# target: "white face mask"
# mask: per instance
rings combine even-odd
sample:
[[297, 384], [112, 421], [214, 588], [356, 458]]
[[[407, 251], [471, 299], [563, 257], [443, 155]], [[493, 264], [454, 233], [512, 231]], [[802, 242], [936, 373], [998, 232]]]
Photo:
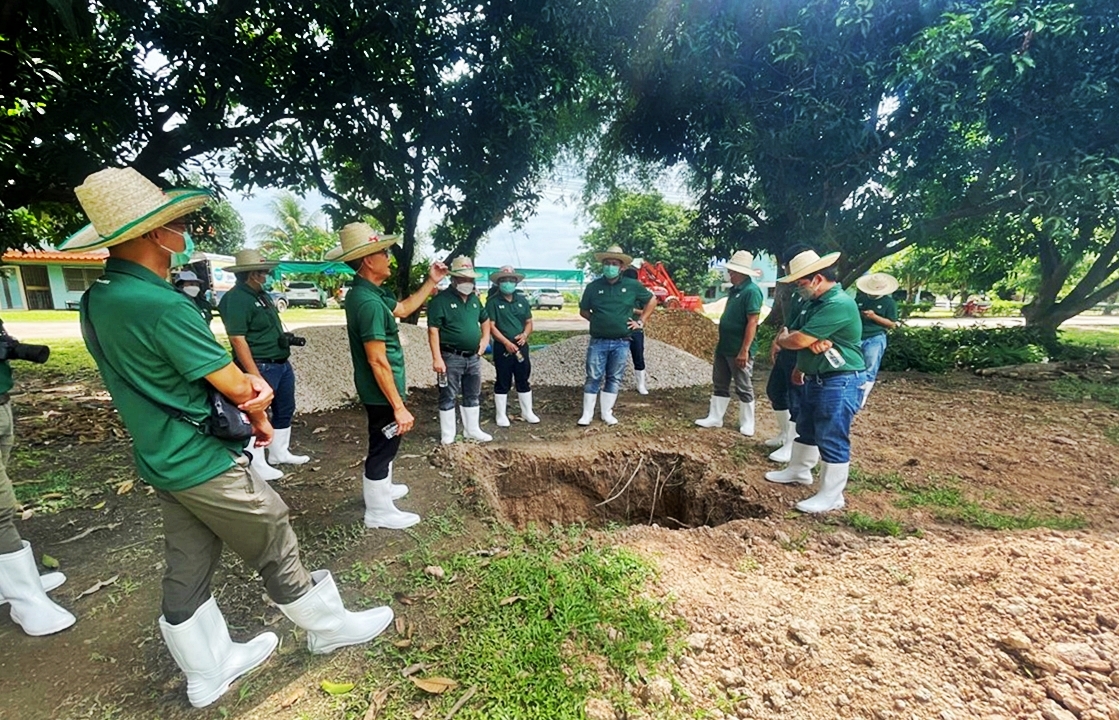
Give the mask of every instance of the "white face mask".
[[461, 282], [454, 285], [456, 291], [463, 295], [468, 295], [474, 292], [475, 284], [472, 282]]
[[201, 288], [197, 286], [187, 286], [182, 289], [183, 293], [187, 295], [192, 298], [196, 297], [201, 293]]

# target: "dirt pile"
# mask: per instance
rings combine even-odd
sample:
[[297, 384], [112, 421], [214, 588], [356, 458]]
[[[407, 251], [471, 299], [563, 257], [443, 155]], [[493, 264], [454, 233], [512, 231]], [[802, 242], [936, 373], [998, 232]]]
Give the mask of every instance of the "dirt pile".
[[661, 308], [651, 315], [645, 329], [647, 339], [659, 341], [671, 345], [706, 361], [711, 361], [718, 341], [718, 326], [702, 314], [686, 310]]
[[688, 651], [678, 661], [677, 678], [694, 701], [716, 718], [978, 718], [1033, 717], [1057, 720], [1117, 720], [1119, 713], [1119, 592], [1113, 581], [1119, 542], [1088, 534], [1033, 531], [1019, 534], [931, 533], [919, 539], [864, 538], [844, 531], [816, 536], [803, 533], [803, 524], [741, 519], [716, 528], [675, 531], [654, 527], [631, 527], [613, 539], [656, 561], [662, 569], [658, 587], [688, 624]]

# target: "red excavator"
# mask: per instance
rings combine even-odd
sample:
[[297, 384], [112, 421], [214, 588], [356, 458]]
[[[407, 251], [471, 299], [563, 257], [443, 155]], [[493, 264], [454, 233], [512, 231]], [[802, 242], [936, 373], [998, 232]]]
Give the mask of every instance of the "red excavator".
[[681, 308], [697, 312], [703, 312], [702, 299], [698, 296], [682, 294], [661, 262], [636, 261], [632, 264], [636, 268], [638, 280], [650, 290], [656, 297], [659, 305], [671, 309]]

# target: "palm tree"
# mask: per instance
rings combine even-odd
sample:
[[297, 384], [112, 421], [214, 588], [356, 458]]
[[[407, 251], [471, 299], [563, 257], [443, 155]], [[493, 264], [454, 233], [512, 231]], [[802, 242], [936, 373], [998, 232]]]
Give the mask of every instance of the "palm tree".
[[292, 192], [284, 191], [275, 196], [267, 205], [274, 218], [274, 225], [261, 224], [253, 228], [252, 234], [258, 240], [262, 256], [271, 259], [308, 260], [321, 260], [325, 252], [335, 244], [334, 239], [330, 232], [318, 224], [321, 217], [318, 212], [308, 212]]

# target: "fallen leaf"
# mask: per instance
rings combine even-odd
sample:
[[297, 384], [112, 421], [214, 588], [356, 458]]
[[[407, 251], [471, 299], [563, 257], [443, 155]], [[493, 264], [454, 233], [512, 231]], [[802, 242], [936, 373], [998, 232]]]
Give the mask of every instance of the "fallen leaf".
[[394, 621], [395, 629], [398, 635], [404, 635], [406, 628], [406, 624], [405, 620], [401, 617], [397, 616]]
[[413, 605], [414, 600], [410, 597], [401, 592], [395, 592], [394, 595], [394, 599], [399, 602], [403, 605]]
[[451, 708], [444, 717], [444, 720], [450, 720], [476, 693], [478, 689], [477, 685], [470, 687]]
[[500, 606], [506, 606], [514, 603], [518, 601], [527, 599], [523, 596], [510, 596], [501, 600], [499, 603]]
[[305, 696], [306, 692], [306, 688], [299, 688], [293, 692], [282, 701], [280, 705], [281, 709], [288, 709]]
[[65, 497], [63, 493], [57, 492], [50, 492], [39, 496], [39, 500], [48, 500], [61, 499]]
[[397, 456], [397, 459], [401, 460], [412, 459], [417, 459], [423, 457], [422, 455], [414, 454], [405, 454]]
[[121, 495], [125, 494], [129, 492], [133, 489], [134, 485], [134, 480], [126, 480], [117, 486], [116, 494]]
[[457, 682], [449, 678], [442, 677], [420, 678], [411, 677], [410, 679], [415, 686], [431, 694], [441, 694], [458, 686]]
[[404, 668], [401, 672], [401, 676], [408, 677], [422, 671], [426, 669], [426, 665], [423, 663], [417, 663]]
[[328, 430], [327, 426], [316, 427], [312, 432], [312, 434], [318, 434], [324, 432]]
[[410, 647], [412, 644], [411, 640], [406, 638], [405, 638], [394, 641], [392, 644], [397, 648], [404, 649]]
[[337, 683], [325, 680], [321, 682], [320, 686], [322, 690], [331, 695], [341, 695], [351, 692], [355, 686], [355, 683]]
[[29, 520], [34, 514], [34, 509], [29, 508], [22, 510], [21, 516], [21, 520], [24, 521]]
[[102, 589], [115, 583], [119, 579], [119, 575], [115, 575], [106, 580], [99, 581], [79, 594], [75, 599], [76, 600], [95, 593]]
[[373, 694], [370, 699], [370, 705], [363, 717], [363, 720], [374, 720], [386, 703], [388, 694], [388, 687]]
[[431, 565], [424, 568], [423, 572], [428, 575], [441, 580], [445, 577], [445, 571], [441, 566]]
[[41, 563], [45, 568], [54, 569], [58, 569], [60, 566], [59, 561], [53, 557], [46, 554], [44, 554], [41, 559]]
[[101, 501], [92, 507], [91, 510], [99, 510], [105, 507], [106, 503], [106, 501]]

